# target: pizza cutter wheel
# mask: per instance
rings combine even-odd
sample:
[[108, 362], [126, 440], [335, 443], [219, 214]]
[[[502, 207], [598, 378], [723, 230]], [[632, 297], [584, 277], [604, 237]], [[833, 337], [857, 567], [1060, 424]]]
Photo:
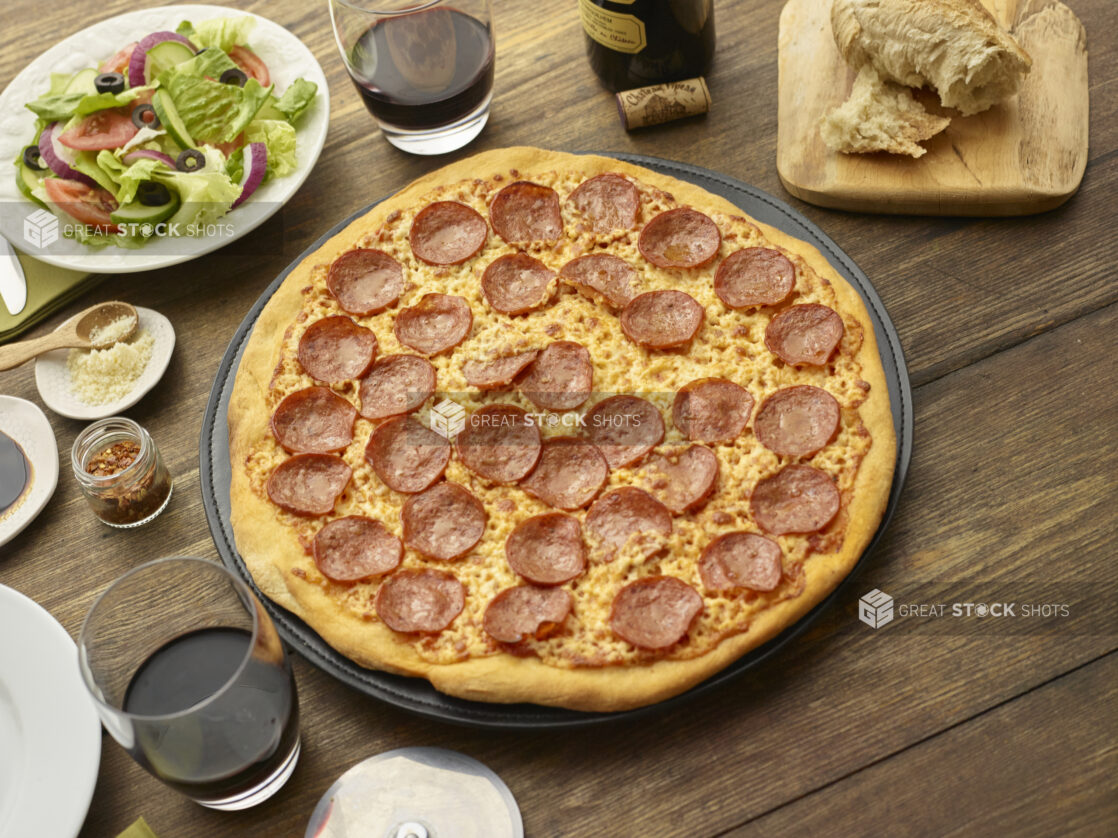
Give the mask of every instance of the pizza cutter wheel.
[[330, 788], [315, 807], [304, 838], [524, 838], [521, 813], [509, 788], [493, 771], [479, 761], [458, 752], [436, 747], [411, 747], [389, 751], [364, 760], [347, 771]]

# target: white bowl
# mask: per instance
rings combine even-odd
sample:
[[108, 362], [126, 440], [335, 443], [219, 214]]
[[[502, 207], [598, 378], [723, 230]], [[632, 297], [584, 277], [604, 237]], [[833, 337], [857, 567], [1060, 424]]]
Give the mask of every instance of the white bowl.
[[56, 439], [46, 416], [34, 403], [11, 396], [0, 396], [0, 429], [18, 444], [31, 465], [31, 485], [28, 493], [15, 509], [0, 517], [0, 545], [4, 544], [24, 529], [43, 509], [53, 494], [57, 485], [59, 465]]
[[[94, 420], [118, 414], [135, 404], [159, 382], [169, 363], [175, 343], [175, 333], [169, 319], [151, 309], [136, 307], [139, 318], [137, 330], [146, 329], [154, 339], [152, 355], [142, 374], [128, 393], [119, 399], [101, 405], [90, 405], [80, 400], [72, 390], [67, 363], [69, 349], [54, 350], [37, 357], [35, 368], [36, 385], [44, 403], [54, 412], [66, 417], [83, 420]], [[58, 327], [62, 328], [76, 319], [76, 315]]]

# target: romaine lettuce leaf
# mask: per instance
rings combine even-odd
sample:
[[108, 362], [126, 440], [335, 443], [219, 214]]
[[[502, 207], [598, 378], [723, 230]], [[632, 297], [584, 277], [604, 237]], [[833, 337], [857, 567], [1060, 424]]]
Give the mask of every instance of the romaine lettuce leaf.
[[202, 78], [180, 69], [191, 64], [193, 60], [169, 70], [160, 76], [160, 83], [170, 95], [181, 119], [194, 139], [212, 143], [223, 143], [232, 141], [248, 126], [270, 95], [271, 87], [264, 88], [254, 79], [249, 79], [243, 88]]
[[267, 166], [266, 179], [275, 176], [281, 177], [296, 170], [296, 132], [293, 126], [283, 120], [256, 120], [248, 126], [245, 132], [246, 143], [261, 142], [265, 144], [267, 151]]
[[289, 123], [294, 124], [311, 104], [317, 92], [317, 84], [298, 77], [278, 99], [271, 103], [274, 108], [284, 115]]
[[[193, 26], [193, 35], [188, 36], [197, 47], [217, 47], [227, 52], [234, 46], [247, 44], [249, 35], [255, 24], [255, 20], [250, 17], [238, 17], [218, 18], [202, 21]], [[184, 21], [179, 27], [190, 24]]]
[[42, 119], [49, 121], [59, 121], [75, 116], [84, 116], [97, 111], [129, 105], [140, 96], [151, 91], [152, 87], [145, 86], [128, 89], [119, 94], [104, 93], [88, 94], [79, 92], [75, 93], [52, 95], [48, 93], [25, 106]]

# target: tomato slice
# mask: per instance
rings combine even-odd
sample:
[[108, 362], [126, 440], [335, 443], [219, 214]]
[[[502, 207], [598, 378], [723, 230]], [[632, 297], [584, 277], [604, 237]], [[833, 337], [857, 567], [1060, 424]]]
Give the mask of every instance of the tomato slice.
[[271, 83], [269, 70], [263, 60], [255, 53], [246, 47], [237, 44], [228, 53], [230, 58], [249, 76], [257, 80], [263, 86], [267, 88]]
[[242, 147], [245, 143], [244, 133], [242, 132], [232, 141], [224, 143], [218, 143], [214, 145], [228, 158], [233, 152]]
[[133, 123], [129, 115], [125, 115], [118, 110], [104, 110], [93, 113], [86, 117], [77, 125], [58, 136], [58, 141], [68, 147], [80, 150], [95, 150], [119, 148], [129, 141], [139, 130]]
[[104, 73], [115, 72], [127, 75], [127, 71], [133, 50], [138, 46], [138, 42], [132, 42], [124, 47], [111, 57], [102, 63], [99, 67], [99, 72]]
[[110, 214], [117, 209], [117, 202], [109, 192], [99, 187], [93, 187], [75, 180], [48, 177], [43, 180], [43, 185], [50, 201], [79, 222], [96, 227], [98, 233], [113, 234], [120, 232], [120, 228], [111, 221]]

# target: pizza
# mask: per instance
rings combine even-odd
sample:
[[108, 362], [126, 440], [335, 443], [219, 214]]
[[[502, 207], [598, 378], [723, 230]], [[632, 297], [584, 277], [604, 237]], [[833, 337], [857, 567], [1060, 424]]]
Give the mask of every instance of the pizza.
[[731, 203], [688, 183], [614, 159], [516, 148], [486, 152], [433, 172], [371, 209], [296, 265], [262, 310], [243, 353], [230, 402], [231, 517], [237, 548], [262, 592], [304, 620], [339, 652], [365, 667], [425, 678], [445, 694], [487, 702], [526, 702], [599, 712], [635, 708], [678, 694], [714, 674], [802, 617], [851, 570], [879, 526], [890, 490], [896, 447], [888, 394], [871, 322], [859, 296], [811, 246], [747, 217]]

